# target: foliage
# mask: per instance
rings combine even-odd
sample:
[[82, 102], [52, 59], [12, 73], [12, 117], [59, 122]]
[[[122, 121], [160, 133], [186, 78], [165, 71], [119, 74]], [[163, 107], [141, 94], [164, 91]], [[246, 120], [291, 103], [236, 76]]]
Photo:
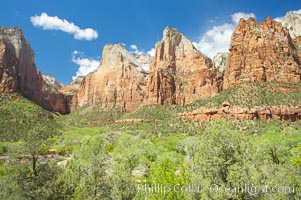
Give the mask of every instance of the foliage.
[[199, 99], [184, 107], [189, 111], [194, 110], [200, 107], [216, 108], [220, 108], [223, 102], [227, 101], [233, 106], [253, 107], [256, 106], [277, 106], [281, 105], [292, 106], [299, 106], [301, 103], [301, 92], [300, 94], [301, 85], [300, 83], [296, 84], [290, 84], [274, 82], [257, 82], [253, 83], [244, 83], [240, 85], [235, 86], [227, 90], [224, 90], [214, 97], [209, 99]]
[[[301, 190], [301, 122], [279, 121], [240, 120], [192, 121], [178, 118], [178, 112], [193, 110], [201, 106], [212, 107], [220, 107], [223, 101], [229, 101], [231, 105], [249, 106], [260, 105], [272, 106], [277, 105], [300, 106], [300, 84], [285, 85], [287, 84], [271, 83], [248, 83], [225, 91], [210, 99], [197, 100], [184, 108], [172, 105], [153, 105], [143, 106], [131, 113], [121, 113], [115, 109], [104, 110], [86, 107], [81, 108], [69, 115], [55, 115], [44, 110], [21, 97], [5, 94], [0, 95], [0, 106], [2, 125], [0, 129], [0, 153], [4, 158], [0, 163], [0, 199], [166, 199], [300, 199], [301, 192], [293, 192], [235, 191], [235, 189], [246, 186], [286, 186]], [[149, 119], [149, 122], [137, 123], [113, 123], [118, 119], [130, 119], [133, 118]], [[55, 148], [60, 155], [55, 155], [55, 158], [42, 158], [49, 148]], [[58, 166], [59, 161], [67, 162], [66, 167]], [[163, 190], [155, 190], [156, 186]], [[217, 187], [222, 190], [216, 192]]]

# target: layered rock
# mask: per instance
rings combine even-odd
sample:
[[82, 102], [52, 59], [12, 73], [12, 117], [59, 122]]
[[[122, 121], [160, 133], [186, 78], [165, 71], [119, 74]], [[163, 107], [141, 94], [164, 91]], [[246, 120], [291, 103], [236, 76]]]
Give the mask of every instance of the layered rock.
[[68, 107], [70, 111], [72, 111], [76, 109], [77, 105], [77, 93], [81, 85], [81, 84], [85, 77], [83, 76], [78, 76], [73, 82], [68, 85], [65, 86], [61, 88], [60, 89], [59, 91], [63, 94], [68, 97], [69, 101], [69, 105]]
[[145, 95], [144, 90], [146, 83], [146, 77], [147, 75], [142, 67], [144, 63], [140, 62], [136, 57], [136, 55], [130, 53], [120, 44], [113, 45], [106, 45], [103, 50], [101, 63], [97, 70], [85, 77], [81, 84], [76, 96], [73, 99], [73, 107], [76, 108], [87, 104], [91, 106], [97, 106], [103, 108], [119, 108], [121, 111], [128, 112], [135, 110], [143, 101]]
[[55, 112], [64, 113], [62, 114], [70, 113], [71, 102], [73, 95], [74, 94], [65, 94], [61, 92], [61, 90], [64, 86], [63, 84], [50, 75], [42, 75], [44, 84], [43, 85], [43, 98], [42, 103], [41, 105], [46, 109]]
[[300, 62], [297, 50], [287, 29], [283, 27], [280, 23], [275, 21], [268, 17], [265, 21], [258, 23], [253, 19], [251, 18], [247, 20], [241, 19], [232, 36], [230, 46], [229, 61], [227, 67], [225, 68], [223, 88], [227, 89], [237, 84], [244, 82], [253, 82], [260, 81], [264, 82], [269, 81], [275, 81], [289, 83], [298, 83], [301, 79], [301, 73]]
[[18, 28], [8, 28], [0, 26], [0, 92], [16, 92], [33, 101], [47, 110], [64, 113], [69, 113], [69, 100], [62, 94], [58, 93], [58, 85], [52, 84], [53, 78], [46, 76], [43, 77], [39, 71], [38, 73], [34, 60], [34, 53], [29, 44], [25, 39], [22, 30]]
[[64, 94], [69, 95], [76, 95], [84, 78], [85, 78], [84, 76], [80, 76], [78, 77], [72, 82], [68, 85], [62, 87], [58, 90]]
[[45, 109], [54, 112], [58, 112], [62, 114], [66, 114], [70, 113], [71, 109], [71, 104], [73, 96], [71, 95], [66, 95], [60, 92], [54, 93], [45, 92], [44, 94], [43, 92], [43, 98], [41, 103], [38, 102], [39, 106], [40, 105]]
[[24, 96], [36, 102], [42, 103], [42, 97], [43, 81], [42, 76], [37, 70], [34, 61], [34, 54], [28, 42], [24, 38], [22, 30], [18, 28], [8, 28], [0, 26], [0, 92], [19, 92]]
[[295, 47], [298, 53], [299, 62], [301, 62], [301, 36], [300, 36], [296, 38], [295, 38], [293, 42], [294, 42]]
[[155, 55], [150, 66], [149, 77], [147, 85], [147, 97], [144, 103], [151, 104], [173, 104], [184, 105], [198, 98], [205, 98], [214, 96], [218, 91], [218, 82], [215, 69], [213, 68], [212, 61], [207, 57], [198, 51], [189, 40], [175, 29], [166, 27], [163, 33], [163, 39], [155, 45]]
[[192, 120], [197, 120], [201, 121], [210, 120], [217, 120], [224, 119], [228, 120], [245, 119], [252, 119], [269, 120], [273, 119], [280, 120], [285, 120], [294, 121], [301, 120], [301, 108], [299, 107], [276, 106], [266, 107], [257, 106], [252, 108], [241, 107], [237, 106], [232, 107], [228, 106], [224, 106], [223, 108], [213, 109], [202, 107], [198, 109], [191, 112], [180, 113], [179, 116], [185, 118]]

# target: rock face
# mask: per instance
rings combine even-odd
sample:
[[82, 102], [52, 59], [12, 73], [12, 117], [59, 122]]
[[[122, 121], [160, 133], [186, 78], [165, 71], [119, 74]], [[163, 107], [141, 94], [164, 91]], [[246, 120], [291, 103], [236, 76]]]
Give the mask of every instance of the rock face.
[[[213, 62], [207, 57], [197, 50], [189, 40], [175, 29], [166, 27], [163, 32], [163, 39], [156, 44], [154, 57], [144, 54], [135, 55], [129, 52], [121, 44], [107, 45], [103, 49], [102, 61], [97, 70], [84, 77], [80, 77], [69, 85], [64, 86], [49, 75], [42, 75], [37, 71], [34, 61], [34, 54], [29, 44], [25, 39], [21, 30], [17, 28], [10, 28], [0, 27], [0, 92], [17, 92], [30, 99], [48, 110], [66, 113], [84, 105], [95, 106], [106, 109], [115, 107], [127, 113], [134, 110], [143, 104], [171, 104], [184, 105], [200, 98], [208, 98], [213, 96], [223, 89], [228, 89], [240, 83], [262, 81], [262, 82], [275, 81], [289, 83], [299, 83], [301, 79], [301, 15], [289, 11], [280, 23], [268, 18], [264, 21], [259, 23], [251, 18], [246, 21], [241, 19], [231, 38], [230, 53], [219, 53], [214, 57]], [[245, 108], [233, 108], [226, 110], [205, 110], [198, 111], [198, 116], [213, 115], [219, 117], [220, 112], [227, 112], [232, 115], [252, 117], [259, 115], [262, 119], [261, 111], [245, 110]], [[276, 116], [289, 116], [290, 120], [294, 114], [283, 114], [284, 110], [276, 111], [273, 107], [272, 114]], [[257, 108], [263, 111], [267, 108]]]
[[150, 64], [152, 60], [152, 57], [148, 54], [138, 54], [140, 55], [135, 55], [135, 56], [137, 60], [140, 64], [140, 65], [144, 72], [148, 73], [149, 71]]
[[66, 95], [60, 92], [54, 93], [45, 92], [43, 95], [43, 98], [41, 103], [38, 102], [38, 104], [42, 106], [45, 109], [54, 112], [58, 112], [62, 114], [66, 114], [70, 113], [71, 107], [72, 95]]
[[217, 53], [214, 57], [213, 59], [213, 63], [215, 68], [218, 69], [219, 72], [224, 72], [224, 70], [228, 63], [229, 53]]
[[34, 61], [34, 54], [28, 42], [24, 38], [22, 30], [18, 28], [8, 28], [0, 26], [0, 92], [19, 92], [24, 96], [36, 102], [42, 103], [42, 98], [43, 81], [42, 76], [37, 70]]
[[258, 106], [251, 108], [247, 108], [235, 106], [235, 107], [226, 106], [218, 109], [210, 109], [202, 107], [192, 112], [186, 113], [180, 113], [179, 116], [183, 118], [187, 118], [191, 120], [197, 120], [201, 121], [208, 120], [215, 120], [224, 119], [228, 120], [245, 119], [254, 119], [269, 120], [273, 119], [282, 120], [288, 120], [293, 121], [301, 120], [301, 108], [299, 107], [274, 106], [270, 107], [262, 107]]
[[301, 36], [298, 37], [293, 41], [296, 48], [298, 52], [299, 63], [300, 61], [301, 63]]
[[198, 51], [189, 40], [175, 29], [166, 27], [163, 33], [163, 39], [155, 45], [155, 55], [150, 66], [149, 77], [147, 85], [147, 97], [145, 101], [146, 104], [173, 104], [184, 105], [196, 99], [210, 97], [214, 96], [218, 91], [218, 82], [215, 69], [213, 68], [212, 61], [207, 57]]
[[97, 70], [84, 78], [78, 91], [77, 95], [73, 98], [72, 107], [76, 108], [87, 104], [91, 106], [97, 106], [103, 108], [110, 108], [115, 107], [120, 108], [121, 111], [128, 112], [132, 111], [138, 107], [143, 101], [147, 75], [143, 67], [145, 59], [144, 58], [142, 63], [135, 55], [130, 53], [120, 44], [113, 45], [106, 45], [103, 50], [101, 63]]
[[61, 88], [60, 89], [59, 91], [63, 94], [64, 94], [64, 96], [68, 97], [69, 101], [68, 100], [69, 104], [68, 105], [69, 111], [72, 111], [76, 109], [77, 105], [77, 93], [81, 85], [81, 84], [85, 77], [84, 76], [80, 76], [76, 78], [72, 83]]
[[71, 84], [64, 86], [59, 89], [60, 92], [67, 95], [76, 95], [76, 94], [78, 91], [82, 82], [85, 77], [84, 76], [80, 76], [76, 78]]
[[43, 74], [42, 75], [42, 76], [44, 83], [43, 87], [44, 86], [43, 90], [45, 91], [58, 92], [64, 85], [53, 77], [54, 76]]
[[53, 77], [47, 76], [42, 76], [40, 72], [38, 72], [34, 61], [34, 53], [29, 44], [24, 38], [22, 30], [18, 28], [8, 28], [0, 26], [0, 92], [16, 92], [33, 101], [47, 110], [64, 113], [69, 113], [69, 98], [62, 94], [58, 93], [60, 85]]
[[55, 112], [57, 112], [65, 114], [70, 112], [70, 111], [72, 96], [71, 94], [65, 94], [61, 92], [61, 88], [62, 89], [64, 85], [54, 78], [53, 76], [49, 75], [42, 75], [44, 84], [43, 85], [43, 100], [41, 104], [45, 109]]
[[293, 39], [298, 38], [296, 37], [301, 36], [301, 14], [295, 13], [297, 12], [290, 11], [286, 13], [285, 17], [282, 18], [281, 21], [282, 26], [288, 29], [290, 34]]
[[275, 81], [289, 83], [298, 83], [301, 79], [301, 72], [300, 63], [297, 50], [287, 29], [282, 27], [282, 25], [268, 17], [265, 21], [258, 23], [253, 19], [251, 18], [246, 21], [241, 19], [231, 38], [229, 61], [227, 67], [225, 68], [223, 88], [227, 89], [237, 84], [244, 82], [253, 82], [260, 81], [264, 82], [269, 81]]

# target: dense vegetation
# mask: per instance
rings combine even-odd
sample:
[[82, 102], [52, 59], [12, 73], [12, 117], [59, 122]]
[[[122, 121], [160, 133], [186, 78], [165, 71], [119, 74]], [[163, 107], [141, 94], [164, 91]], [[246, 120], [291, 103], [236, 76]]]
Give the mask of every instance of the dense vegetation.
[[202, 106], [210, 108], [217, 108], [221, 106], [224, 101], [228, 101], [231, 105], [236, 106], [248, 107], [259, 106], [277, 106], [281, 105], [288, 106], [301, 106], [301, 92], [300, 94], [301, 87], [301, 83], [295, 84], [290, 84], [274, 82], [269, 82], [268, 84], [263, 82], [256, 82], [254, 83], [243, 83], [242, 85], [238, 85], [228, 90], [223, 91], [218, 95], [210, 99], [199, 99], [184, 107], [188, 110], [193, 110], [198, 108]]
[[[177, 118], [177, 113], [187, 110], [191, 110], [200, 106], [220, 107], [223, 101], [228, 101], [233, 105], [251, 106], [256, 105], [300, 105], [300, 97], [299, 86], [280, 86], [273, 82], [272, 86], [252, 85], [244, 89], [237, 87], [227, 91], [209, 100], [199, 100], [186, 107], [150, 105], [142, 107], [132, 113], [120, 113], [113, 109], [107, 111], [86, 107], [81, 108], [69, 115], [64, 116], [47, 112], [23, 98], [5, 94], [0, 97], [1, 126], [0, 133], [1, 140], [0, 153], [3, 157], [0, 167], [0, 199], [301, 199], [301, 122], [245, 120], [193, 122]], [[153, 120], [143, 123], [113, 123], [118, 119], [131, 119], [140, 118]], [[50, 148], [56, 149], [56, 155], [52, 159], [47, 153]], [[249, 96], [253, 95], [251, 102], [242, 101]], [[263, 92], [254, 96], [254, 90]], [[67, 162], [66, 166], [60, 165]]]

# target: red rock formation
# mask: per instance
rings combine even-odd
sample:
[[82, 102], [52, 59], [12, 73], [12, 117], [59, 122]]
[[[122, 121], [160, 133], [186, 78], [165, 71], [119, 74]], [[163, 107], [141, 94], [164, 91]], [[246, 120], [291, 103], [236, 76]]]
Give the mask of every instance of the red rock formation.
[[149, 77], [147, 85], [147, 97], [145, 101], [146, 104], [173, 104], [184, 105], [198, 98], [205, 98], [214, 96], [218, 91], [218, 81], [211, 60], [197, 50], [189, 40], [175, 29], [167, 27], [163, 32], [163, 39], [156, 44], [155, 52], [155, 56], [150, 66]]
[[146, 123], [155, 122], [159, 122], [160, 120], [144, 119], [139, 118], [136, 118], [132, 119], [125, 119], [117, 120], [113, 123]]
[[114, 45], [105, 45], [102, 56], [102, 62], [96, 71], [91, 73], [87, 76], [83, 80], [77, 94], [73, 99], [72, 105], [76, 108], [87, 104], [91, 106], [97, 106], [103, 108], [119, 108], [121, 111], [128, 112], [135, 110], [143, 101], [144, 97], [144, 89], [146, 82], [146, 74], [142, 68], [141, 65], [134, 55], [130, 53], [120, 44]]
[[53, 112], [58, 112], [63, 114], [67, 114], [70, 113], [72, 98], [74, 96], [70, 95], [66, 95], [61, 93], [54, 93], [44, 92], [43, 95], [43, 99], [41, 104], [43, 108]]
[[17, 61], [14, 49], [13, 50], [12, 45], [6, 42], [2, 39], [0, 39], [0, 58], [1, 62], [0, 71], [0, 91], [3, 92], [12, 92], [16, 91], [18, 87], [17, 78], [17, 69], [18, 61]]
[[43, 78], [40, 72], [37, 71], [34, 61], [34, 53], [29, 44], [24, 38], [22, 30], [17, 28], [8, 28], [0, 26], [0, 92], [17, 92], [21, 94], [25, 97], [33, 101], [39, 105], [51, 111], [57, 111], [63, 113], [69, 113], [69, 97], [67, 98], [62, 94], [58, 94], [57, 92], [53, 93], [51, 86], [44, 82]]
[[59, 89], [60, 92], [67, 95], [76, 95], [76, 93], [77, 93], [84, 78], [83, 76], [79, 76], [81, 77], [77, 77], [71, 84], [64, 86]]
[[251, 18], [246, 21], [241, 19], [233, 34], [231, 39], [229, 59], [228, 65], [225, 69], [223, 88], [227, 89], [235, 85], [243, 82], [270, 81], [275, 81], [289, 83], [298, 83], [301, 79], [301, 70], [296, 49], [294, 45], [287, 29], [283, 28], [281, 24], [273, 20], [269, 17], [265, 21], [258, 23], [253, 19]]
[[59, 91], [60, 92], [66, 97], [68, 97], [68, 105], [69, 111], [72, 111], [76, 109], [77, 105], [77, 93], [80, 87], [82, 82], [85, 77], [81, 76], [79, 77], [78, 77], [70, 84], [62, 87]]
[[42, 102], [42, 96], [43, 80], [41, 74], [37, 72], [36, 67], [34, 63], [34, 54], [28, 42], [24, 38], [22, 30], [17, 28], [10, 28], [0, 27], [1, 34], [0, 35], [0, 92], [20, 92], [24, 96], [36, 102]]
[[299, 62], [301, 63], [301, 36], [297, 37], [294, 41], [294, 44], [298, 53]]
[[208, 120], [217, 120], [224, 119], [228, 120], [243, 119], [254, 119], [269, 120], [273, 119], [280, 120], [288, 120], [292, 121], [301, 120], [301, 108], [299, 107], [276, 106], [266, 107], [262, 107], [258, 106], [251, 108], [247, 108], [235, 106], [233, 107], [227, 106], [222, 108], [216, 109], [211, 109], [203, 107], [200, 108], [191, 112], [180, 113], [179, 116], [185, 118], [192, 120], [197, 120], [201, 121]]

